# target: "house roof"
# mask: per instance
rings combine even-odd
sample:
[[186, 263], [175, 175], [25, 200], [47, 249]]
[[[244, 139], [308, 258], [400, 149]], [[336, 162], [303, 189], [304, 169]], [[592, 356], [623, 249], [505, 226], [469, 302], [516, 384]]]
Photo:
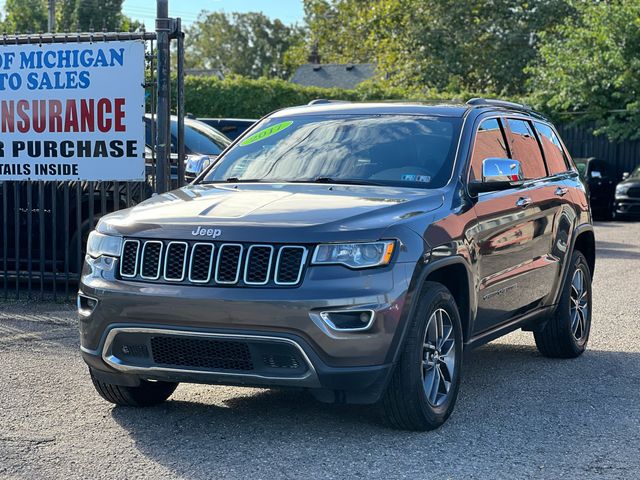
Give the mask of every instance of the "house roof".
[[352, 89], [362, 82], [373, 77], [375, 73], [375, 65], [370, 63], [365, 64], [305, 64], [298, 68], [291, 79], [291, 82], [305, 86], [313, 86], [327, 88], [333, 88]]

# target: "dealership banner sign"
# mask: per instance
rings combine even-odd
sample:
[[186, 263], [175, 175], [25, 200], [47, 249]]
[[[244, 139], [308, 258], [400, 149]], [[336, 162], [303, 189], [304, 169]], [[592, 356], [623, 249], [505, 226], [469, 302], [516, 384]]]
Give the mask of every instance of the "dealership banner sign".
[[130, 181], [143, 180], [145, 175], [144, 154], [144, 42], [139, 40], [106, 42], [29, 45], [0, 45], [0, 180], [63, 180]]

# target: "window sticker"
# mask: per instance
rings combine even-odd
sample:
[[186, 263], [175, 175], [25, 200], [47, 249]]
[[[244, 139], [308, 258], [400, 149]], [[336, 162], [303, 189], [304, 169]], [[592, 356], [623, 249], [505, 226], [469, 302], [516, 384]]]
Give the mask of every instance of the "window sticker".
[[287, 128], [293, 124], [293, 121], [286, 121], [271, 126], [255, 133], [251, 135], [240, 143], [240, 146], [246, 146], [262, 140], [267, 138]]
[[406, 181], [419, 182], [423, 182], [427, 183], [431, 182], [431, 176], [425, 175], [407, 174], [403, 174], [401, 178], [401, 180]]

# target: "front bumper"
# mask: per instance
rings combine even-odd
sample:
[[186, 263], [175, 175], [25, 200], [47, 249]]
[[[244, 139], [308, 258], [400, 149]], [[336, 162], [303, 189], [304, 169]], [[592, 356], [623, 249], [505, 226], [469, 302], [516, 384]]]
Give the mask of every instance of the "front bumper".
[[617, 215], [622, 216], [636, 217], [640, 217], [640, 198], [631, 197], [627, 197], [617, 196], [614, 202], [614, 210]]
[[[301, 286], [297, 288], [225, 288], [150, 284], [117, 280], [104, 272], [86, 267], [80, 287], [81, 295], [98, 301], [91, 312], [80, 316], [81, 347], [85, 361], [109, 383], [131, 384], [143, 379], [266, 387], [273, 386], [309, 388], [322, 400], [370, 404], [378, 399], [388, 379], [408, 308], [405, 303], [413, 269], [411, 264], [397, 263], [389, 267], [364, 271], [351, 271], [339, 266], [309, 268]], [[158, 364], [151, 354], [147, 360], [122, 355], [120, 336], [126, 333], [142, 332], [139, 341], [126, 344], [149, 346], [150, 338], [161, 336], [242, 342], [248, 344], [254, 368], [250, 371], [231, 370], [211, 365], [199, 367]], [[369, 329], [357, 332], [335, 331], [321, 319], [320, 311], [335, 310], [373, 310], [376, 315]], [[275, 347], [287, 349], [300, 368], [271, 370], [261, 361]]]

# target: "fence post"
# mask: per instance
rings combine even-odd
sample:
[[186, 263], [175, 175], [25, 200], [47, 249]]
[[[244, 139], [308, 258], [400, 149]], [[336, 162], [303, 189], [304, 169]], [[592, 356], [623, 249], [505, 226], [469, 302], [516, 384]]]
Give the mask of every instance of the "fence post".
[[185, 174], [185, 154], [184, 131], [185, 102], [184, 93], [184, 34], [181, 28], [181, 19], [177, 17], [176, 24], [177, 46], [177, 128], [178, 126], [177, 137], [178, 164], [177, 168], [178, 178], [178, 187], [184, 186]]
[[156, 156], [156, 193], [163, 193], [167, 191], [167, 175], [170, 163], [170, 72], [169, 57], [171, 22], [168, 16], [168, 0], [157, 0], [157, 15], [156, 22], [157, 44], [157, 66], [158, 70], [157, 85], [157, 113], [156, 117], [157, 123]]

